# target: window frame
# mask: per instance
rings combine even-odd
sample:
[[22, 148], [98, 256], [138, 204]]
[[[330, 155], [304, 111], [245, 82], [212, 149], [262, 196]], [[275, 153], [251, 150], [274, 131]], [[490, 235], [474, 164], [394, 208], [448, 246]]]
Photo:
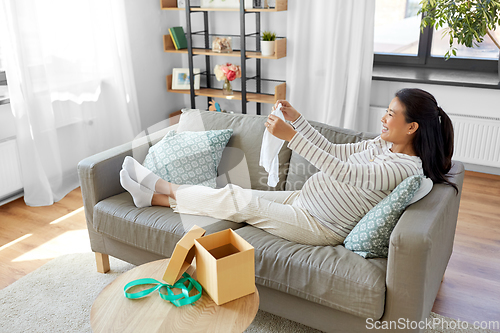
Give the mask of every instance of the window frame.
[[416, 56], [412, 55], [383, 54], [379, 53], [374, 53], [374, 65], [380, 65], [400, 67], [405, 66], [424, 68], [429, 68], [472, 71], [477, 72], [497, 72], [498, 68], [498, 60], [465, 58], [451, 58], [445, 61], [444, 57], [439, 57], [431, 56], [431, 50], [433, 34], [433, 27], [426, 26], [420, 33], [419, 38], [418, 54]]

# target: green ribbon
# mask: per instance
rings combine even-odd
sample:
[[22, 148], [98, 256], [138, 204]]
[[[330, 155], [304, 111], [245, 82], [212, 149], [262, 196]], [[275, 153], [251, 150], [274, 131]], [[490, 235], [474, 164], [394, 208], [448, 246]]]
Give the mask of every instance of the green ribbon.
[[[160, 281], [150, 278], [146, 278], [135, 280], [127, 284], [124, 288], [125, 297], [131, 299], [138, 299], [147, 296], [158, 289], [160, 297], [165, 300], [169, 301], [177, 307], [193, 303], [200, 299], [202, 294], [202, 286], [187, 273], [184, 273], [181, 278], [173, 285], [161, 283]], [[134, 293], [128, 293], [127, 291], [131, 288], [140, 285], [155, 285], [154, 287]], [[199, 292], [191, 297], [189, 294], [193, 287]], [[182, 292], [177, 295], [173, 293], [172, 288], [178, 288]], [[162, 292], [162, 289], [166, 289], [166, 294]]]

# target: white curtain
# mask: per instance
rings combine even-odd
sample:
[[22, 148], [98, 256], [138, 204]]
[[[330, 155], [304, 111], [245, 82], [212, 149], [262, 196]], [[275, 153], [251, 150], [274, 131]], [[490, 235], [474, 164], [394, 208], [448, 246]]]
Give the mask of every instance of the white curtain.
[[141, 127], [137, 106], [123, 3], [119, 0], [0, 0], [0, 22], [2, 34], [0, 40], [4, 49], [5, 65], [12, 109], [16, 121], [17, 141], [22, 171], [25, 203], [32, 206], [50, 205], [64, 197], [67, 193], [79, 186], [77, 164], [83, 158], [133, 139]]
[[320, 121], [331, 125], [358, 130], [367, 130], [373, 56], [373, 37], [375, 0], [313, 0], [309, 1], [288, 0], [287, 47], [287, 72], [288, 100], [306, 119]]

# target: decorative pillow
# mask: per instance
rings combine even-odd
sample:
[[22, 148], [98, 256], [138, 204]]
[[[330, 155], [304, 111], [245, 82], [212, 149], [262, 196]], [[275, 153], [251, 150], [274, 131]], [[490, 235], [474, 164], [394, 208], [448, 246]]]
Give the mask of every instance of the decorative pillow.
[[427, 195], [432, 190], [433, 186], [433, 182], [430, 178], [424, 177], [423, 178], [421, 184], [419, 188], [416, 192], [413, 197], [408, 204], [408, 206], [418, 201]]
[[366, 258], [387, 257], [391, 233], [403, 212], [419, 188], [422, 181], [423, 176], [410, 176], [404, 180], [385, 198], [368, 212], [351, 231], [344, 241], [344, 247]]
[[178, 133], [171, 131], [166, 134], [164, 138], [150, 148], [143, 164], [147, 168], [165, 180], [180, 185], [186, 184], [193, 185], [202, 185], [214, 188], [216, 187], [217, 168], [221, 159], [223, 151], [233, 132], [232, 128], [231, 129], [218, 130], [199, 132], [189, 132], [189, 131]]

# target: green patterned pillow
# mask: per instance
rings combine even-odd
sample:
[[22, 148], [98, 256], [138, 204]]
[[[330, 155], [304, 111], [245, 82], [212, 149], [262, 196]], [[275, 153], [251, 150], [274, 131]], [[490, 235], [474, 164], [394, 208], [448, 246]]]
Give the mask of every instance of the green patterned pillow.
[[218, 130], [199, 132], [189, 132], [189, 131], [178, 133], [171, 131], [166, 134], [164, 138], [150, 148], [143, 164], [147, 168], [165, 180], [180, 185], [186, 184], [193, 185], [198, 184], [214, 188], [216, 187], [217, 168], [221, 159], [223, 151], [233, 132], [232, 128], [231, 129]]
[[368, 212], [351, 231], [344, 241], [345, 248], [349, 249], [365, 258], [387, 257], [391, 233], [403, 212], [416, 192], [419, 188], [422, 180], [422, 176], [410, 176], [404, 180], [385, 198]]

